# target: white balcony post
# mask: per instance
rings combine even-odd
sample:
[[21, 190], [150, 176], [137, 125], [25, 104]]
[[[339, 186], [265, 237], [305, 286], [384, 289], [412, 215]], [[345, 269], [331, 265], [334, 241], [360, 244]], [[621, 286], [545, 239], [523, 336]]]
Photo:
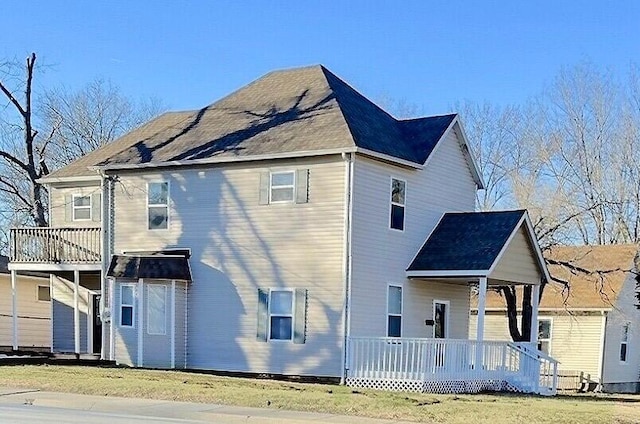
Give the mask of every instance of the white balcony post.
[[75, 269], [74, 272], [74, 291], [73, 295], [74, 309], [74, 348], [76, 355], [80, 355], [80, 325], [79, 302], [79, 283], [80, 277], [79, 270]]
[[540, 286], [541, 285], [537, 284], [532, 286], [532, 310], [531, 319], [530, 338], [530, 342], [534, 345], [532, 346], [537, 346], [538, 338], [538, 315], [540, 291]]
[[11, 281], [12, 303], [12, 347], [13, 351], [18, 350], [18, 322], [17, 299], [17, 295], [16, 282], [17, 276], [15, 270], [11, 270]]

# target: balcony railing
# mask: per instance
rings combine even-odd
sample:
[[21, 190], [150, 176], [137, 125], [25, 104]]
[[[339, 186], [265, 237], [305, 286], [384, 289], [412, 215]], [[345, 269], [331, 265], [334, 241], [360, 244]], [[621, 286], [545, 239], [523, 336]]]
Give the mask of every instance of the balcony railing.
[[60, 228], [38, 227], [11, 228], [11, 245], [10, 258], [11, 262], [34, 263], [52, 263], [56, 264], [75, 263], [98, 263], [101, 259], [101, 228]]

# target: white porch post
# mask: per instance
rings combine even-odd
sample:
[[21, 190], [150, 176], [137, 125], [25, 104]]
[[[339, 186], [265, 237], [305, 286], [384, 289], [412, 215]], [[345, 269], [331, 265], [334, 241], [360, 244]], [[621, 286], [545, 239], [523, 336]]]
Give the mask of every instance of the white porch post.
[[138, 327], [137, 340], [137, 367], [143, 367], [143, 355], [144, 339], [143, 335], [144, 321], [144, 286], [143, 279], [139, 279], [137, 287], [137, 308], [133, 308], [137, 310]]
[[11, 281], [12, 303], [12, 347], [13, 351], [18, 350], [18, 323], [17, 300], [17, 295], [16, 282], [17, 276], [15, 270], [11, 270]]
[[479, 343], [483, 341], [484, 331], [484, 323], [486, 304], [487, 282], [487, 278], [482, 276], [479, 280], [478, 306], [477, 325], [477, 332], [476, 339]]
[[487, 277], [480, 277], [479, 281], [478, 306], [477, 324], [476, 347], [476, 355], [475, 368], [476, 372], [481, 372], [483, 368], [483, 355], [484, 323], [486, 304], [487, 282]]
[[79, 283], [80, 277], [79, 270], [75, 269], [74, 272], [74, 291], [73, 295], [74, 309], [74, 345], [75, 354], [78, 355], [80, 354], [80, 325], [79, 302]]
[[538, 313], [539, 303], [540, 287], [540, 283], [532, 286], [532, 311], [531, 318], [530, 339], [531, 343], [537, 346], [538, 338]]
[[170, 365], [173, 370], [175, 367], [175, 355], [176, 351], [175, 328], [176, 318], [175, 320], [176, 292], [176, 281], [172, 279], [171, 284], [171, 303], [170, 312], [171, 310], [170, 319], [170, 323], [171, 327], [170, 332], [170, 341], [171, 345], [170, 358]]

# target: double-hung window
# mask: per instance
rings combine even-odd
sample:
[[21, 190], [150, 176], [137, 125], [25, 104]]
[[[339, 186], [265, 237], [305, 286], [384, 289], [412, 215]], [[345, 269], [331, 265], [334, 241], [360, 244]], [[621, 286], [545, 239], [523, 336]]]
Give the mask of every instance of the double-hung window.
[[390, 285], [388, 286], [387, 323], [387, 337], [401, 337], [402, 329], [402, 287], [398, 286]]
[[120, 294], [120, 327], [134, 327], [135, 313], [135, 285], [131, 284], [122, 284]]
[[287, 171], [285, 172], [270, 172], [270, 203], [278, 203], [293, 202], [295, 198], [295, 171]]
[[391, 192], [390, 227], [392, 229], [403, 231], [404, 230], [405, 216], [406, 186], [406, 182], [400, 179], [392, 178], [391, 181]]
[[552, 325], [552, 321], [549, 319], [538, 319], [538, 350], [539, 350], [547, 354], [551, 354], [551, 343]]
[[626, 323], [622, 328], [621, 340], [620, 347], [620, 361], [623, 362], [627, 362], [628, 350], [628, 343], [629, 335], [630, 323]]
[[293, 334], [293, 302], [294, 300], [293, 291], [289, 290], [270, 290], [269, 313], [270, 340], [292, 340]]
[[73, 221], [84, 221], [92, 219], [91, 213], [92, 209], [91, 202], [91, 196], [73, 195], [72, 200], [72, 217]]
[[168, 229], [169, 214], [169, 182], [153, 182], [148, 184], [147, 198], [148, 212], [148, 230]]

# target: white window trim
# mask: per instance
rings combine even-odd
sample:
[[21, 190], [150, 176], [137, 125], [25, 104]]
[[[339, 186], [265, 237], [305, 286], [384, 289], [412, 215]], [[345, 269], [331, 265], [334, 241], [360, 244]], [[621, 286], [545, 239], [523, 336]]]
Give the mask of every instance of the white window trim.
[[444, 337], [445, 339], [449, 338], [450, 334], [450, 300], [433, 299], [432, 306], [432, 317], [434, 324], [432, 330], [432, 337], [435, 338], [435, 333], [436, 327], [435, 322], [436, 308], [436, 304], [445, 304], [445, 332]]
[[[94, 197], [90, 195], [74, 194], [72, 196], [72, 221], [76, 222], [77, 221], [92, 221], [93, 217], [93, 210], [92, 197]], [[75, 206], [75, 198], [81, 198], [84, 197], [89, 197], [89, 206]], [[89, 209], [89, 218], [76, 218], [76, 209]]]
[[[146, 203], [147, 229], [149, 231], [168, 231], [170, 228], [171, 221], [169, 205], [170, 201], [171, 185], [169, 181], [165, 180], [158, 180], [154, 181], [147, 181]], [[167, 204], [155, 204], [149, 203], [149, 184], [161, 184], [166, 182], [167, 186]], [[167, 224], [166, 228], [149, 228], [150, 224], [150, 207], [166, 207], [167, 213]]]
[[[390, 337], [397, 338], [394, 336], [389, 336], [389, 316], [400, 316], [400, 336], [397, 337], [402, 337], [404, 330], [404, 320], [403, 316], [404, 308], [404, 289], [402, 284], [388, 283], [386, 289], [386, 306], [385, 325], [386, 329], [385, 333], [385, 337]], [[389, 295], [391, 287], [395, 287], [400, 288], [401, 292], [401, 303], [400, 314], [394, 314], [390, 313], [389, 308]]]
[[[42, 303], [49, 303], [51, 300], [51, 290], [49, 285], [37, 284], [36, 287], [36, 301]], [[49, 293], [49, 300], [41, 300], [39, 297], [39, 292], [40, 287], [46, 288]]]
[[[402, 178], [391, 176], [389, 182], [389, 205], [388, 222], [389, 230], [398, 232], [403, 233], [406, 227], [407, 196], [408, 188], [408, 184], [406, 180]], [[391, 219], [393, 207], [395, 205], [400, 206], [404, 209], [403, 222], [403, 229], [397, 229], [392, 227]], [[393, 180], [401, 181], [404, 182], [405, 191], [404, 195], [404, 204], [397, 203], [392, 201], [393, 191]]]
[[540, 337], [538, 334], [538, 338], [537, 342], [539, 343], [543, 341], [548, 341], [549, 345], [549, 350], [548, 354], [551, 355], [552, 353], [552, 341], [554, 324], [553, 319], [552, 317], [538, 317], [538, 324], [537, 322], [538, 327], [535, 329], [538, 330], [539, 328], [539, 322], [542, 321], [550, 321], [549, 338], [547, 339], [540, 339]]
[[[165, 336], [167, 333], [167, 309], [168, 305], [167, 300], [168, 300], [167, 295], [167, 286], [162, 284], [147, 284], [147, 299], [146, 303], [147, 315], [147, 335], [156, 335]], [[151, 308], [149, 307], [150, 303], [148, 299], [150, 298], [149, 291], [152, 287], [155, 288], [161, 287], [164, 292], [164, 332], [151, 332], [149, 326], [151, 322]]]
[[[267, 339], [268, 342], [285, 343], [292, 343], [294, 339], [295, 323], [295, 305], [296, 307], [295, 289], [287, 288], [269, 288], [268, 310], [267, 317], [268, 336]], [[290, 314], [272, 314], [271, 310], [272, 302], [272, 297], [271, 299], [272, 292], [290, 292], [292, 296], [291, 313], [291, 339], [271, 339], [271, 320], [272, 316], [279, 317], [288, 317]]]
[[[626, 322], [622, 327], [622, 331], [619, 348], [618, 351], [618, 357], [619, 363], [623, 365], [627, 365], [629, 362], [629, 338], [631, 330], [631, 324], [630, 322]], [[621, 348], [623, 344], [626, 345], [626, 352], [625, 359], [624, 361], [620, 359], [620, 354]], [[625, 326], [626, 328], [627, 326], [627, 339], [626, 341], [623, 339]]]
[[[119, 309], [118, 324], [120, 328], [135, 329], [136, 325], [137, 313], [136, 308], [137, 288], [137, 284], [131, 283], [120, 284], [119, 296], [120, 298], [119, 305]], [[132, 325], [122, 325], [122, 310], [123, 306], [130, 307], [132, 308]], [[123, 303], [123, 287], [130, 287], [132, 290], [132, 304], [127, 304]]]
[[[269, 171], [269, 204], [280, 204], [295, 203], [296, 199], [296, 190], [297, 180], [296, 182], [297, 174], [296, 170], [284, 170], [282, 171]], [[276, 201], [272, 200], [273, 184], [273, 174], [293, 174], [293, 181], [291, 185], [279, 185], [274, 188], [292, 188], [292, 200], [284, 200]]]

